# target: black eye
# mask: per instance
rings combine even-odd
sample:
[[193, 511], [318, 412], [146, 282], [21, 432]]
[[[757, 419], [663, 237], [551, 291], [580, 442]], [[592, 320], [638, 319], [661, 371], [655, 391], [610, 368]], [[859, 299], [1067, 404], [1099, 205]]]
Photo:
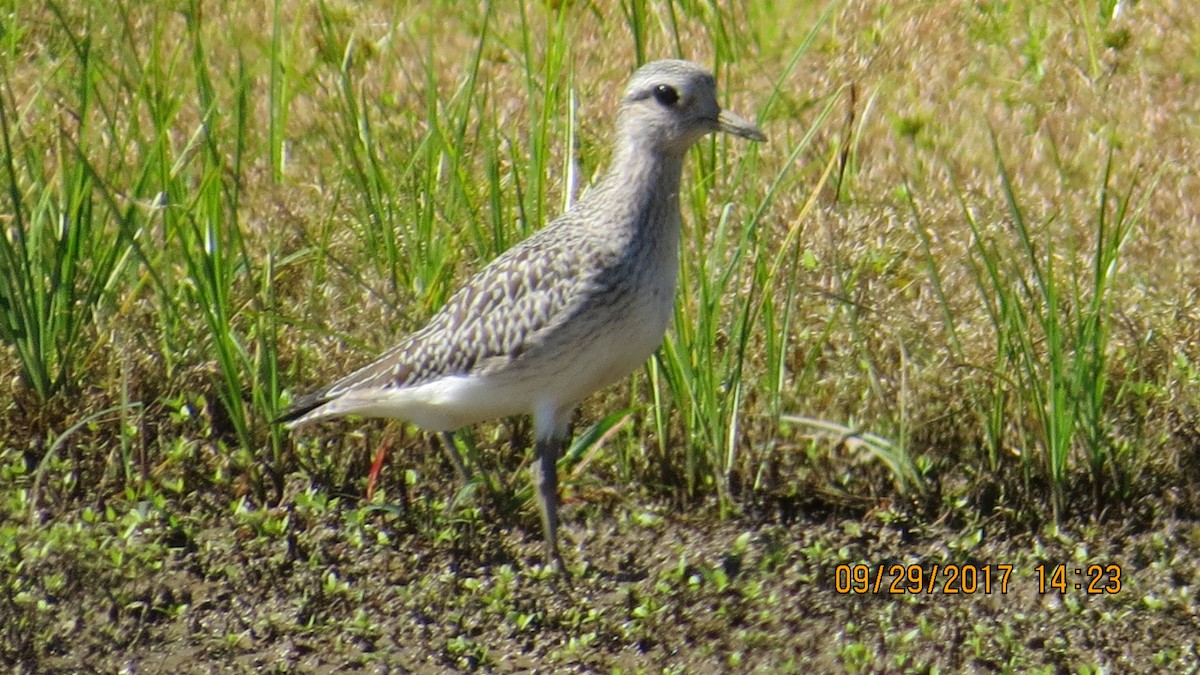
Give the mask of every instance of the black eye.
[[673, 106], [679, 99], [679, 94], [674, 88], [668, 85], [663, 84], [657, 86], [654, 91], [654, 96], [659, 103], [666, 106]]

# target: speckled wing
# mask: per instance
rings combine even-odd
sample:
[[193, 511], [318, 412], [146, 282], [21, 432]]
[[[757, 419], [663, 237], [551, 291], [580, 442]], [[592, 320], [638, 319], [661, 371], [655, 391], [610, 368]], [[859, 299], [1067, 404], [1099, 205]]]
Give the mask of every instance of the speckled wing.
[[295, 421], [322, 405], [354, 389], [397, 389], [419, 385], [446, 376], [502, 371], [526, 350], [536, 346], [572, 315], [577, 305], [589, 295], [586, 290], [591, 276], [578, 229], [551, 226], [506, 251], [459, 289], [422, 329], [412, 333], [373, 362], [322, 390], [298, 399], [278, 421]]

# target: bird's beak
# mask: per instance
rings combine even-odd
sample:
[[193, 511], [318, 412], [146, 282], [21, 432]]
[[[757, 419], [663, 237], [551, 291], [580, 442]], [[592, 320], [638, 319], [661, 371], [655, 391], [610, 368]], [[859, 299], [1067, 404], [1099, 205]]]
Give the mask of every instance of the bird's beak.
[[764, 142], [768, 139], [755, 124], [728, 110], [721, 110], [717, 117], [717, 126], [719, 130], [728, 133], [757, 142]]

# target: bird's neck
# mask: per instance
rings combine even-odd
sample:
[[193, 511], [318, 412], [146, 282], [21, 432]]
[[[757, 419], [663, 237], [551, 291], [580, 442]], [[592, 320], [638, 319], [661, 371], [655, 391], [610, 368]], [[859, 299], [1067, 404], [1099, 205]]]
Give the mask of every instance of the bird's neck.
[[620, 148], [615, 154], [609, 168], [594, 191], [602, 208], [611, 209], [609, 222], [615, 225], [623, 223], [634, 230], [669, 223], [678, 223], [680, 182], [684, 156], [664, 155], [639, 149]]

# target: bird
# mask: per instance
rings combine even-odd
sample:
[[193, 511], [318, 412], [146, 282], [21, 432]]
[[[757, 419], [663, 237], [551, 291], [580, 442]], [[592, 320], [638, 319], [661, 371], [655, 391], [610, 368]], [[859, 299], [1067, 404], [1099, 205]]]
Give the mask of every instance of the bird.
[[630, 375], [660, 348], [673, 311], [678, 275], [681, 220], [679, 198], [682, 171], [688, 150], [707, 133], [723, 132], [758, 143], [768, 139], [755, 124], [718, 105], [715, 77], [701, 65], [683, 59], [651, 61], [633, 72], [616, 111], [615, 138], [608, 169], [572, 207], [527, 238], [504, 251], [459, 288], [422, 328], [406, 336], [375, 360], [326, 387], [296, 399], [278, 420], [292, 428], [322, 419], [350, 415], [399, 419], [439, 435], [459, 473], [468, 476], [449, 433], [487, 420], [525, 415], [532, 416], [535, 457], [530, 471], [543, 531], [545, 562], [561, 575], [567, 574], [559, 548], [557, 460], [570, 437], [570, 425], [577, 406], [591, 394]]

